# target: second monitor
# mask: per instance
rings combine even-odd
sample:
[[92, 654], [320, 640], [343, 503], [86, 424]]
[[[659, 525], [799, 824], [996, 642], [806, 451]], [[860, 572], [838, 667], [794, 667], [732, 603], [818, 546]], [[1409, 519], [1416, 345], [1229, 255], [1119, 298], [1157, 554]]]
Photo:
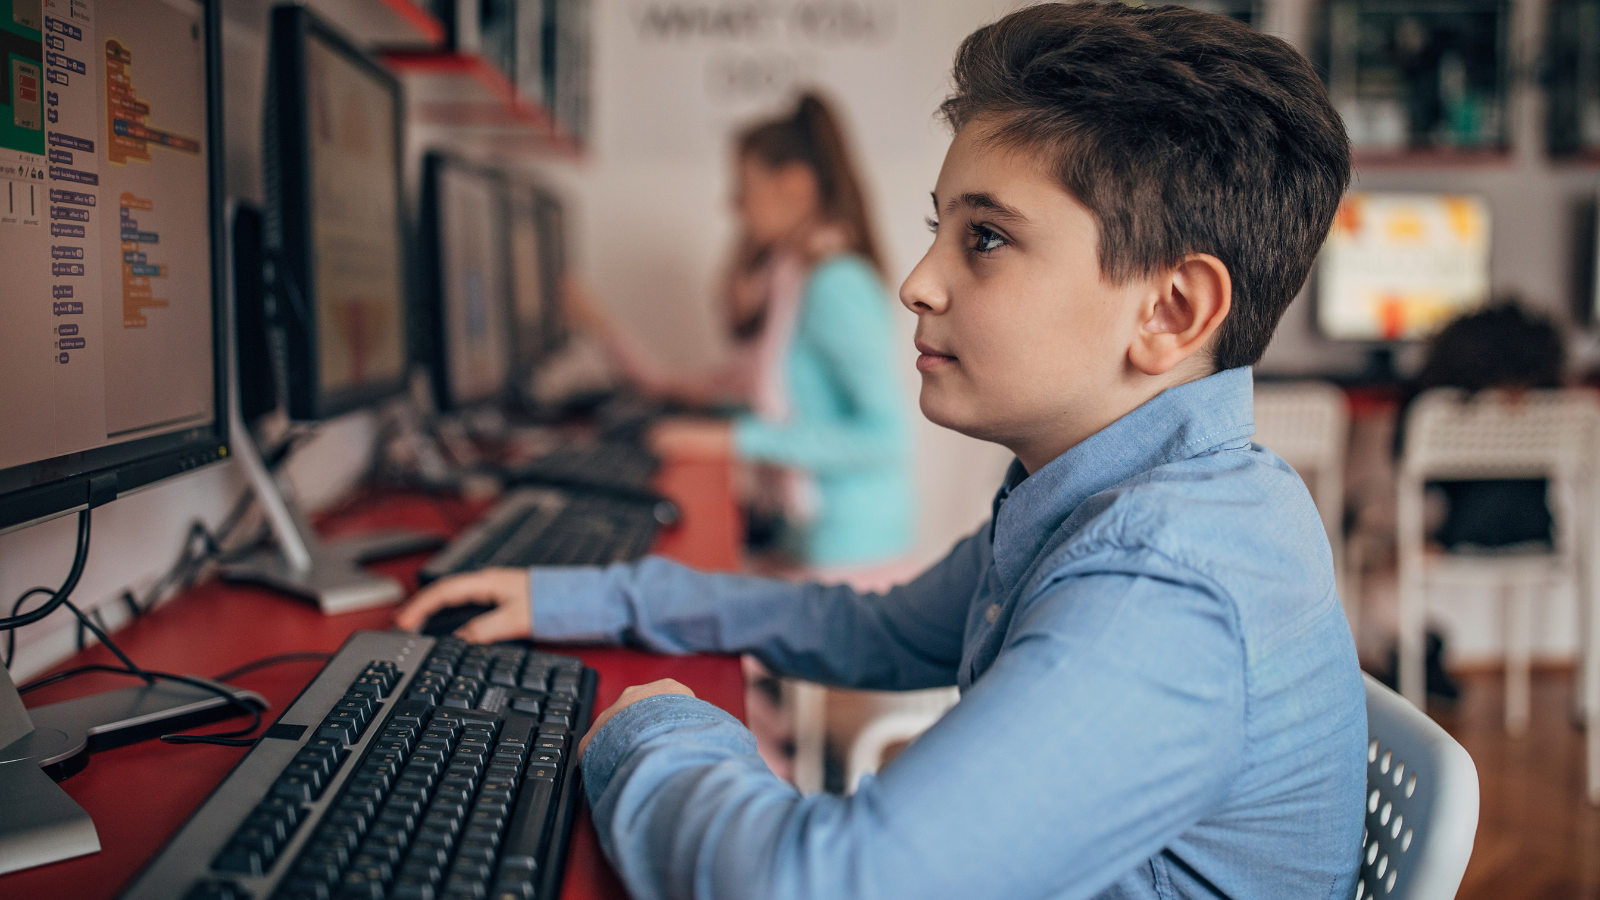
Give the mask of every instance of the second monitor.
[[442, 153], [431, 153], [424, 158], [421, 227], [423, 269], [419, 340], [431, 371], [435, 404], [441, 412], [503, 399], [512, 373], [513, 345], [511, 302], [512, 274], [505, 179], [500, 174]]

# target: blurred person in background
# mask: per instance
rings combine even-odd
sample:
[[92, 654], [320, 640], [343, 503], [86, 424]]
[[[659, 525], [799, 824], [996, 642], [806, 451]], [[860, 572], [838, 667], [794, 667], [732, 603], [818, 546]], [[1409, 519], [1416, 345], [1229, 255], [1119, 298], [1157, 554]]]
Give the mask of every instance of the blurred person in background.
[[754, 547], [769, 570], [804, 569], [809, 576], [870, 577], [910, 551], [913, 533], [909, 416], [892, 360], [891, 304], [883, 285], [883, 267], [857, 170], [846, 149], [838, 118], [819, 95], [805, 94], [792, 114], [756, 124], [738, 136], [734, 206], [741, 226], [724, 292], [724, 320], [734, 351], [717, 369], [685, 376], [665, 373], [576, 285], [569, 286], [568, 303], [575, 319], [602, 339], [635, 386], [649, 394], [703, 408], [742, 407], [729, 420], [670, 420], [654, 429], [652, 442], [667, 454], [732, 456], [748, 466], [746, 498]]
[[[1520, 391], [1563, 387], [1566, 352], [1562, 335], [1553, 321], [1526, 308], [1517, 297], [1504, 297], [1483, 308], [1457, 317], [1430, 340], [1421, 371], [1404, 390], [1395, 434], [1394, 457], [1403, 457], [1406, 415], [1413, 401], [1428, 389], [1453, 388], [1464, 390], [1469, 397], [1485, 390]], [[1436, 511], [1429, 521], [1428, 540], [1449, 552], [1499, 552], [1553, 548], [1553, 520], [1546, 500], [1547, 480], [1538, 478], [1428, 482], [1430, 504]], [[1430, 630], [1427, 641], [1427, 692], [1453, 701], [1460, 693], [1443, 666], [1444, 644], [1441, 634]], [[1391, 664], [1389, 682], [1393, 684], [1395, 667]]]
[[[807, 92], [790, 114], [752, 125], [737, 137], [735, 207], [740, 229], [724, 290], [724, 320], [734, 350], [719, 368], [686, 376], [665, 373], [573, 283], [566, 299], [574, 320], [600, 337], [631, 381], [644, 393], [702, 408], [743, 407], [728, 419], [672, 419], [657, 426], [650, 437], [658, 453], [679, 458], [735, 458], [739, 463], [752, 568], [764, 574], [846, 584], [863, 591], [884, 590], [917, 573], [908, 556], [914, 536], [909, 418], [892, 351], [891, 303], [858, 169], [847, 149], [839, 119], [823, 98]], [[779, 686], [751, 659], [747, 659], [752, 724], [767, 762], [787, 778], [793, 741], [792, 714], [781, 709]], [[846, 714], [847, 702], [833, 711], [855, 721], [871, 714], [870, 707]]]

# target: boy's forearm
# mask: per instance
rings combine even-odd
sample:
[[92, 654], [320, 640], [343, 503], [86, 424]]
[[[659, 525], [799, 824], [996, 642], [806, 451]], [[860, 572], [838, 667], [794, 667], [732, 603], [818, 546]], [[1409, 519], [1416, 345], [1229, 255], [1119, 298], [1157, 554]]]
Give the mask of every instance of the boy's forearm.
[[800, 585], [755, 577], [700, 573], [655, 556], [636, 563], [599, 568], [535, 569], [531, 580], [534, 633], [548, 639], [634, 644], [663, 653], [753, 653], [781, 674], [832, 684], [865, 688], [906, 689], [954, 684], [964, 606], [935, 603], [951, 583], [960, 583], [961, 560], [947, 560], [922, 579], [932, 590], [913, 585], [884, 596], [862, 596], [843, 586]]

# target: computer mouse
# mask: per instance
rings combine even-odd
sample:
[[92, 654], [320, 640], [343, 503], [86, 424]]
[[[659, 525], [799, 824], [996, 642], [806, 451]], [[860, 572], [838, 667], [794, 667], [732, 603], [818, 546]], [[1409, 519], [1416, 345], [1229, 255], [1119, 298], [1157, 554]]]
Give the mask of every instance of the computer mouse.
[[477, 616], [495, 609], [493, 604], [468, 603], [443, 608], [428, 617], [424, 622], [420, 630], [423, 635], [437, 637], [450, 635], [467, 622]]

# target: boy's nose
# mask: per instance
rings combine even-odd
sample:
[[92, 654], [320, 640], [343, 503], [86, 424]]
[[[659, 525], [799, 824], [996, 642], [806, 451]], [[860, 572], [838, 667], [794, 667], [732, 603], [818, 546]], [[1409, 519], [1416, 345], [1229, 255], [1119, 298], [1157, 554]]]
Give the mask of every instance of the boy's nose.
[[911, 311], [918, 314], [926, 313], [941, 314], [949, 303], [942, 280], [938, 276], [932, 261], [933, 253], [931, 248], [905, 280], [899, 291], [899, 298], [903, 305]]

